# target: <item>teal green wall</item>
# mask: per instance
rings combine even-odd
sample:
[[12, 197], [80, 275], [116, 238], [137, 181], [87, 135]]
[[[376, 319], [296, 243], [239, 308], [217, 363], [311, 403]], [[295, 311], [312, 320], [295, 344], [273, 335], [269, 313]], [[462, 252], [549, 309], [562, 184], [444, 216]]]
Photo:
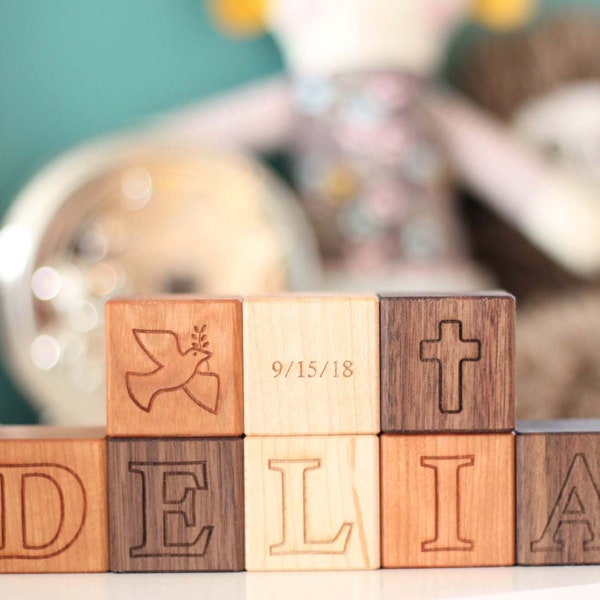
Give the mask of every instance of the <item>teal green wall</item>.
[[[279, 71], [282, 67], [278, 52], [269, 38], [236, 42], [216, 32], [209, 21], [203, 0], [0, 0], [0, 214], [4, 214], [12, 199], [25, 182], [46, 162], [67, 148], [96, 136], [138, 124], [150, 115], [188, 104], [209, 95]], [[4, 372], [0, 369], [0, 423], [31, 422], [35, 413], [25, 405]]]

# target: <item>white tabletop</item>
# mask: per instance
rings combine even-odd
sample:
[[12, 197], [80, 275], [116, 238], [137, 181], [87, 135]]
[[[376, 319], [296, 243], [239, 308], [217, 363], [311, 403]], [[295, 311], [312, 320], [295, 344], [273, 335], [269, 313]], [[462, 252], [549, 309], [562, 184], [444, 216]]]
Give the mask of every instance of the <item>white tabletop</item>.
[[571, 598], [597, 600], [600, 596], [600, 566], [583, 566], [579, 567], [529, 567], [458, 569], [384, 570], [366, 572], [285, 573], [97, 574], [73, 575], [0, 575], [0, 589], [3, 597], [12, 600], [30, 599], [53, 600], [124, 600], [128, 599], [161, 600], [180, 598], [204, 600], [246, 599], [251, 600], [331, 600], [338, 598], [349, 600], [384, 599], [383, 600], [472, 598], [484, 598], [522, 600]]

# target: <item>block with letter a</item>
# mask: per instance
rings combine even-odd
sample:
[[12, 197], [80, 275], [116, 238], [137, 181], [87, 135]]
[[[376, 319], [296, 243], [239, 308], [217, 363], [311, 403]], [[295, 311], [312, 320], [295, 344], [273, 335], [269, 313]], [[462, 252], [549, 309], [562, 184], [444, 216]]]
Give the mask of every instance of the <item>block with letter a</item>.
[[246, 564], [248, 571], [377, 569], [380, 565], [378, 447], [377, 435], [343, 436], [247, 437], [245, 441]]
[[519, 422], [517, 433], [517, 564], [532, 565], [600, 564], [600, 420]]
[[382, 566], [389, 568], [407, 567], [484, 566], [502, 566], [514, 564], [514, 528], [515, 518], [514, 495], [514, 434], [447, 435], [383, 435], [381, 439], [381, 476]]
[[108, 443], [110, 539], [110, 571], [123, 572], [181, 571], [238, 571], [244, 569], [243, 484], [243, 442], [241, 438], [202, 439], [190, 438], [133, 439], [111, 438]]
[[53, 572], [100, 572], [108, 570], [106, 484], [106, 442], [104, 429], [88, 428], [73, 429], [54, 427], [1, 427], [0, 432], [0, 524], [0, 573]]

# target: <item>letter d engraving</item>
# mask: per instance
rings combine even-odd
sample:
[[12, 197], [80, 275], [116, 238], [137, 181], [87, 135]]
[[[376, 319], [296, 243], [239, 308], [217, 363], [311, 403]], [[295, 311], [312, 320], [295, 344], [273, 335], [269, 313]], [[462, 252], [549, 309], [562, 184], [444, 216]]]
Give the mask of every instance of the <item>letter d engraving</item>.
[[86, 495], [82, 481], [74, 471], [62, 465], [41, 463], [26, 465], [0, 465], [0, 490], [1, 496], [0, 513], [0, 559], [39, 559], [53, 557], [68, 549], [79, 536], [84, 525], [87, 510]]

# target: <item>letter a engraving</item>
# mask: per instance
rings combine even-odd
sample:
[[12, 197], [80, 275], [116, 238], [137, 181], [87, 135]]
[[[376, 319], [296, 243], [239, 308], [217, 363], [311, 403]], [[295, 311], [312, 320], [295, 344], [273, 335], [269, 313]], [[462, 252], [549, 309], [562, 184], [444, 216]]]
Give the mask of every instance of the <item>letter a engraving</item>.
[[67, 467], [56, 464], [40, 464], [26, 465], [0, 465], [0, 486], [1, 498], [0, 559], [37, 559], [53, 557], [67, 550], [78, 538], [84, 526], [87, 511], [86, 494], [82, 481], [76, 473]]
[[[592, 476], [590, 468], [584, 454], [578, 452], [573, 460], [543, 532], [539, 539], [531, 542], [531, 552], [538, 552], [571, 550], [596, 551], [600, 550], [600, 494]], [[570, 547], [569, 542], [581, 544], [580, 548]]]
[[435, 533], [434, 538], [421, 543], [422, 552], [437, 551], [472, 551], [474, 547], [474, 542], [461, 536], [461, 500], [460, 473], [463, 468], [473, 466], [474, 462], [474, 455], [465, 456], [435, 457], [421, 457], [421, 467], [434, 469], [435, 478]]
[[283, 532], [283, 538], [281, 542], [270, 546], [270, 555], [309, 554], [345, 554], [352, 530], [353, 523], [344, 522], [334, 536], [325, 540], [317, 540], [311, 539], [308, 529], [307, 500], [307, 480], [309, 471], [321, 469], [321, 459], [299, 459], [295, 460], [273, 459], [269, 461], [269, 469], [281, 473], [282, 482]]
[[141, 545], [130, 548], [130, 558], [165, 556], [177, 557], [205, 556], [213, 531], [213, 525], [201, 525], [197, 513], [197, 492], [208, 489], [206, 467], [206, 462], [201, 462], [159, 463], [133, 462], [129, 463], [129, 472], [139, 474], [142, 479], [142, 499], [143, 537]]

